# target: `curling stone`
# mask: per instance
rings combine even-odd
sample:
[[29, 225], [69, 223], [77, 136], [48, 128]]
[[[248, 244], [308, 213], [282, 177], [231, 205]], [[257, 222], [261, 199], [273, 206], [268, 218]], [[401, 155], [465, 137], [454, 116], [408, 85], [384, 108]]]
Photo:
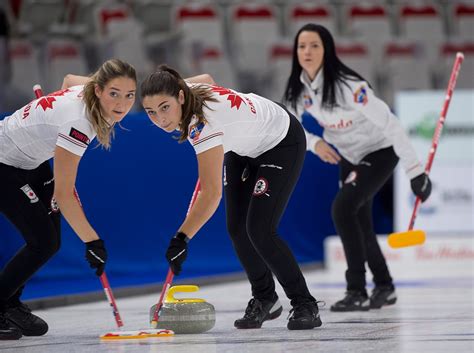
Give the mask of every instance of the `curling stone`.
[[[174, 297], [174, 293], [185, 292], [195, 292], [199, 290], [199, 287], [195, 285], [180, 285], [169, 288], [169, 289], [160, 312], [158, 323], [156, 328], [172, 330], [177, 334], [192, 334], [205, 332], [213, 328], [215, 324], [215, 311], [214, 306], [203, 299], [195, 298], [188, 298], [178, 299]], [[151, 323], [156, 306], [156, 304], [150, 308], [150, 323]]]

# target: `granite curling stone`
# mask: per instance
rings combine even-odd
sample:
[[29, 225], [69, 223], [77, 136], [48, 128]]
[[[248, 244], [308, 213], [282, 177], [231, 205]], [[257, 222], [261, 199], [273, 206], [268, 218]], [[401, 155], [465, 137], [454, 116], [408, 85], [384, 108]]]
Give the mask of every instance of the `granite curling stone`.
[[[177, 334], [190, 334], [203, 333], [213, 328], [215, 324], [215, 310], [214, 306], [203, 299], [195, 298], [186, 298], [178, 299], [174, 297], [174, 293], [187, 292], [195, 292], [199, 290], [199, 287], [195, 285], [178, 285], [170, 288], [163, 303], [160, 313], [156, 328], [172, 330]], [[156, 306], [156, 304], [150, 308], [150, 324], [152, 321]]]

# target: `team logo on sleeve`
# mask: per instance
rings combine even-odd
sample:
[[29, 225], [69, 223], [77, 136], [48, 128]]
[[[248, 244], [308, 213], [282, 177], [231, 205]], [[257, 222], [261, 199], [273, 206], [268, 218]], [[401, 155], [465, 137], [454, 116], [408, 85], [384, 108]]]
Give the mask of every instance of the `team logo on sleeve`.
[[303, 100], [304, 106], [306, 109], [312, 106], [313, 104], [313, 102], [310, 96], [305, 94], [304, 96], [303, 94]]
[[88, 136], [87, 135], [72, 127], [70, 131], [69, 136], [76, 140], [85, 144], [88, 145], [90, 141]]
[[201, 133], [205, 125], [205, 123], [204, 122], [200, 122], [189, 127], [189, 136], [193, 142], [196, 142], [198, 140]]
[[253, 194], [255, 196], [260, 196], [264, 194], [267, 196], [270, 196], [267, 192], [269, 185], [268, 181], [265, 178], [261, 177], [256, 181]]
[[35, 203], [39, 201], [39, 199], [35, 193], [32, 189], [28, 184], [26, 184], [20, 188], [24, 193], [30, 200], [30, 203]]
[[354, 102], [359, 103], [363, 104], [361, 105], [366, 105], [368, 101], [367, 92], [367, 91], [366, 87], [362, 86], [361, 86], [355, 91], [354, 96]]

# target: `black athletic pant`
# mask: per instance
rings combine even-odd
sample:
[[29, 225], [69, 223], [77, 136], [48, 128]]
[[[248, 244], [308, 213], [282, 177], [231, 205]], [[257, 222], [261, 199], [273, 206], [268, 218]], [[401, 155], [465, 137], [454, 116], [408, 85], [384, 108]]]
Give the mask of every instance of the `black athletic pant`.
[[25, 282], [60, 249], [60, 214], [58, 209], [52, 202], [54, 187], [53, 174], [47, 161], [34, 170], [24, 170], [0, 163], [0, 212], [6, 216], [20, 232], [26, 243], [6, 265], [0, 273], [0, 311], [9, 302], [16, 303], [21, 295]]
[[365, 273], [365, 261], [372, 272], [375, 285], [392, 285], [392, 280], [387, 265], [376, 238], [372, 220], [372, 205], [375, 194], [379, 191], [389, 178], [398, 162], [398, 158], [394, 152], [393, 148], [389, 147], [372, 153], [363, 158], [359, 165], [353, 165], [343, 158], [340, 163], [340, 188], [332, 205], [332, 216], [336, 230], [341, 238], [345, 253], [348, 268], [346, 272], [347, 290], [358, 290], [365, 291], [366, 282]]
[[303, 164], [306, 151], [306, 141], [302, 127], [295, 117], [290, 115], [290, 126], [286, 137], [275, 147], [256, 158], [242, 157], [233, 152], [226, 152], [224, 162], [224, 179], [227, 225], [233, 244], [234, 248], [251, 284], [252, 294], [256, 299], [271, 300], [276, 299], [275, 286], [272, 273], [277, 277], [292, 305], [314, 300], [309, 291], [302, 273], [292, 253], [284, 241], [279, 237], [277, 230], [281, 217], [299, 177]]

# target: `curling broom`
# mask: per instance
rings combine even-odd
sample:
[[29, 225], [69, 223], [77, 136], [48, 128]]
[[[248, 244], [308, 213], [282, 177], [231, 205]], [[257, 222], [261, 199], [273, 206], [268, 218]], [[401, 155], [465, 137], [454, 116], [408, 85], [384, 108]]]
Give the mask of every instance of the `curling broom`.
[[[118, 340], [137, 339], [156, 338], [173, 336], [174, 332], [172, 330], [162, 329], [156, 329], [159, 318], [160, 310], [163, 304], [164, 299], [170, 288], [174, 276], [173, 272], [169, 268], [161, 293], [159, 300], [156, 306], [151, 324], [153, 328], [134, 331], [120, 331], [110, 332], [100, 336], [100, 340], [111, 341]], [[200, 191], [200, 182], [198, 178], [195, 189], [192, 196], [190, 204], [187, 211], [188, 215]]]
[[[164, 299], [171, 285], [174, 275], [170, 268], [169, 270], [159, 299], [159, 300], [156, 306], [151, 324], [152, 328], [156, 328], [158, 322], [160, 310], [163, 304]], [[188, 215], [199, 193], [200, 189], [200, 179], [196, 183], [195, 189], [192, 196], [187, 212], [187, 216]]]
[[[425, 169], [425, 173], [429, 175], [434, 158], [438, 145], [443, 126], [445, 121], [448, 109], [455, 86], [456, 82], [464, 56], [462, 52], [457, 52], [455, 60], [448, 85], [442, 110], [433, 136], [431, 147], [428, 154], [428, 158]], [[416, 217], [421, 201], [421, 200], [418, 196], [415, 201], [414, 207], [409, 226], [407, 231], [403, 232], [391, 233], [388, 237], [388, 244], [393, 248], [398, 248], [421, 245], [425, 242], [426, 236], [425, 231], [413, 229]]]

